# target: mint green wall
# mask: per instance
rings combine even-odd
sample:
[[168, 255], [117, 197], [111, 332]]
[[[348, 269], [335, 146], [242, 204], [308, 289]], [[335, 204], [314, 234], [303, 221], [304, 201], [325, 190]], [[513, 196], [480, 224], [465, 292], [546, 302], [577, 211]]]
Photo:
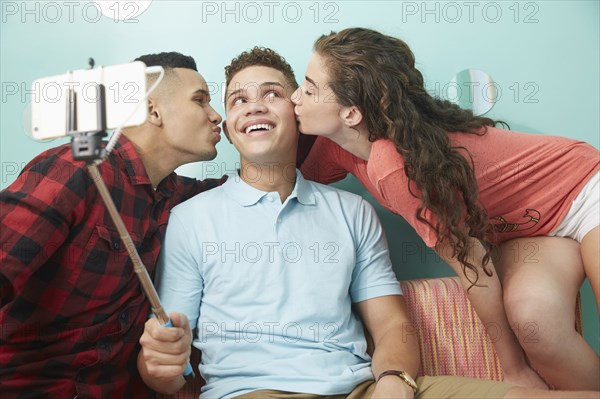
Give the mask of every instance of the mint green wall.
[[[491, 75], [501, 89], [499, 101], [488, 115], [509, 122], [514, 130], [562, 135], [590, 142], [598, 148], [600, 140], [599, 67], [599, 3], [595, 1], [491, 1], [457, 2], [433, 1], [303, 1], [291, 2], [153, 1], [149, 8], [134, 21], [124, 22], [101, 16], [89, 2], [27, 2], [2, 0], [1, 6], [0, 51], [1, 104], [0, 117], [0, 189], [10, 184], [28, 160], [44, 149], [67, 142], [62, 140], [46, 143], [34, 142], [23, 134], [22, 114], [31, 97], [26, 91], [33, 79], [87, 67], [87, 57], [93, 56], [98, 64], [108, 65], [124, 62], [144, 53], [174, 50], [193, 55], [201, 72], [212, 87], [215, 108], [222, 114], [223, 66], [238, 53], [255, 45], [270, 46], [286, 56], [301, 80], [315, 38], [320, 34], [352, 26], [371, 27], [402, 38], [410, 44], [430, 91], [444, 94], [442, 89], [455, 73], [467, 68], [481, 69]], [[450, 269], [427, 249], [403, 220], [378, 208], [387, 233], [398, 274], [402, 278], [450, 275]], [[214, 162], [183, 167], [178, 172], [198, 177], [214, 177], [236, 168], [237, 154], [224, 139], [218, 146], [219, 155]], [[583, 288], [585, 337], [600, 352], [598, 313], [588, 283]], [[348, 178], [338, 186], [367, 195], [356, 181]]]

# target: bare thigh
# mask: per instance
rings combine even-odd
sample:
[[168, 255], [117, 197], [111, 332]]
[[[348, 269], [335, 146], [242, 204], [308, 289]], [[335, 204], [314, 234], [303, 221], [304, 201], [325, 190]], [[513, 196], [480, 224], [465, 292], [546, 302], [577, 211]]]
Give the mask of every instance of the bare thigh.
[[596, 301], [599, 313], [600, 311], [600, 225], [587, 233], [583, 239], [581, 245], [581, 250], [586, 274], [590, 282]]
[[575, 330], [575, 316], [576, 298], [585, 275], [579, 243], [569, 238], [551, 237], [535, 237], [512, 240], [501, 245], [494, 261], [502, 283], [505, 308], [510, 323], [519, 341], [533, 365], [549, 383], [560, 389], [599, 389], [597, 374], [600, 366], [598, 355]]

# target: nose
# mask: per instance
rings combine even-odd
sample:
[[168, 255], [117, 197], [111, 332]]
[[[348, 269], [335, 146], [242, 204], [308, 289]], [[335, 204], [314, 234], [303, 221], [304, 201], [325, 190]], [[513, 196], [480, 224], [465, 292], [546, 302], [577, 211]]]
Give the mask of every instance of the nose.
[[301, 86], [300, 86], [292, 93], [291, 100], [295, 105], [300, 105], [301, 99], [301, 95], [302, 91], [301, 90]]
[[209, 116], [210, 119], [213, 124], [217, 125], [221, 123], [223, 119], [221, 115], [214, 110], [211, 105], [211, 113]]
[[245, 105], [244, 113], [245, 115], [249, 115], [259, 113], [263, 113], [267, 112], [267, 108], [263, 102], [264, 101], [258, 100], [256, 101], [251, 101], [246, 104]]

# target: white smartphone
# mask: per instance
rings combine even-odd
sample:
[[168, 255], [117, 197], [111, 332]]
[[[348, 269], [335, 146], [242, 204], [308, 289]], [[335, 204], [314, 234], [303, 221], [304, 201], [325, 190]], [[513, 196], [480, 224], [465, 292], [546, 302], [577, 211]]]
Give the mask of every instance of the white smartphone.
[[65, 136], [69, 133], [67, 120], [70, 97], [69, 92], [72, 87], [76, 101], [74, 123], [71, 127], [74, 131], [82, 132], [98, 130], [98, 103], [99, 95], [98, 84], [102, 84], [104, 88], [106, 129], [110, 130], [120, 127], [136, 126], [144, 123], [147, 117], [146, 94], [146, 66], [141, 60], [130, 63], [75, 71], [60, 75], [38, 79], [32, 83], [32, 137], [41, 140]]

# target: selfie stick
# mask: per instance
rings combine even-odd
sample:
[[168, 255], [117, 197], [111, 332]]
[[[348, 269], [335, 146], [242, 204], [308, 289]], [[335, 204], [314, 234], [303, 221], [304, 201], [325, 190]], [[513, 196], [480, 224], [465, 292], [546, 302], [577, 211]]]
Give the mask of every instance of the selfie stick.
[[[172, 323], [162, 306], [156, 290], [128, 232], [97, 167], [96, 160], [102, 160], [105, 153], [102, 147], [102, 138], [106, 136], [105, 89], [103, 84], [97, 84], [96, 106], [97, 110], [97, 130], [88, 132], [78, 132], [76, 125], [76, 94], [71, 86], [68, 92], [67, 101], [67, 130], [72, 137], [71, 145], [74, 159], [85, 161], [93, 179], [122, 240], [134, 266], [134, 270], [138, 277], [143, 290], [151, 306], [153, 312], [162, 326], [173, 327]], [[189, 361], [183, 374], [186, 381], [192, 380], [196, 377]]]

